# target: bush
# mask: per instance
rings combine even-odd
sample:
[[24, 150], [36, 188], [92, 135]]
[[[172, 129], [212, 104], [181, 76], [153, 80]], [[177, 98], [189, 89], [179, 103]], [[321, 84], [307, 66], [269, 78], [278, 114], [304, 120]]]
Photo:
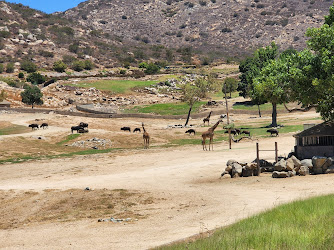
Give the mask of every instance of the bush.
[[223, 34], [224, 33], [228, 33], [233, 31], [229, 28], [226, 27], [222, 29]]
[[0, 64], [0, 73], [3, 73], [4, 69], [4, 65], [2, 64]]
[[75, 61], [76, 61], [76, 58], [74, 56], [68, 55], [64, 55], [63, 58], [63, 60], [62, 60], [65, 64], [70, 65]]
[[122, 14], [122, 19], [125, 20], [127, 19], [127, 16], [123, 15]]
[[18, 78], [23, 79], [24, 78], [24, 74], [25, 73], [21, 72], [18, 74]]
[[126, 75], [126, 71], [127, 70], [124, 69], [120, 70], [120, 74], [124, 75], [125, 73]]
[[10, 32], [6, 31], [0, 31], [0, 37], [3, 38], [8, 38], [10, 36]]
[[10, 62], [11, 63], [7, 63], [6, 68], [6, 73], [13, 73], [14, 71], [14, 63]]
[[94, 67], [95, 66], [93, 62], [89, 60], [85, 60], [84, 63], [84, 69], [88, 70], [92, 70]]
[[[199, 3], [201, 6], [206, 6], [207, 4], [207, 2], [202, 0], [200, 0]], [[188, 4], [188, 6], [189, 6], [189, 5]]]
[[160, 67], [153, 63], [149, 63], [146, 68], [144, 72], [146, 73], [144, 74], [155, 74], [159, 72], [160, 71]]
[[78, 53], [79, 49], [79, 44], [77, 43], [73, 43], [75, 44], [71, 44], [69, 47], [69, 51], [73, 53]]
[[141, 68], [145, 68], [146, 69], [148, 65], [148, 63], [146, 62], [141, 62], [138, 67]]
[[63, 61], [59, 60], [59, 61], [54, 62], [53, 67], [54, 70], [58, 72], [65, 72], [65, 71], [67, 67], [67, 66]]
[[36, 72], [37, 68], [37, 67], [33, 62], [29, 61], [24, 61], [22, 62], [21, 63], [21, 69], [27, 71], [25, 72], [31, 73]]
[[85, 67], [85, 63], [82, 61], [74, 61], [72, 65], [72, 69], [79, 72], [83, 70]]
[[46, 78], [42, 75], [40, 73], [34, 72], [30, 74], [29, 74], [27, 78], [27, 81], [32, 83], [33, 84], [41, 84], [45, 82], [46, 80]]
[[39, 55], [40, 55], [46, 58], [53, 58], [54, 57], [54, 53], [52, 52], [47, 51], [43, 50], [39, 50]]

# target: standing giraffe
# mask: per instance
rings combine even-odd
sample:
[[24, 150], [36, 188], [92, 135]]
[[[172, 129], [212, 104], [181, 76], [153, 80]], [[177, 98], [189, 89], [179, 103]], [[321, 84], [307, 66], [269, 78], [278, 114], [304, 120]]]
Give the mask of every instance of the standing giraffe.
[[206, 118], [203, 119], [204, 125], [205, 127], [205, 122], [208, 122], [208, 126], [209, 124], [210, 117], [212, 112], [211, 110], [209, 114]]
[[148, 148], [149, 147], [149, 143], [150, 137], [148, 133], [146, 131], [144, 127], [144, 123], [142, 123], [143, 133], [144, 147], [144, 148]]
[[206, 145], [206, 138], [209, 138], [210, 139], [209, 144], [209, 152], [210, 150], [210, 145], [212, 145], [212, 149], [213, 151], [213, 144], [212, 144], [213, 142], [214, 131], [222, 120], [217, 120], [219, 121], [205, 132], [202, 133], [202, 140], [203, 150], [207, 150]]

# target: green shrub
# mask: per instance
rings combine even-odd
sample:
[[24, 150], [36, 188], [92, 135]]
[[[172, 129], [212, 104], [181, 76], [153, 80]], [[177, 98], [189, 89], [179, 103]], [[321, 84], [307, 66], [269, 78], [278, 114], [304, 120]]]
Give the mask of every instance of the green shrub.
[[93, 62], [89, 60], [85, 60], [84, 63], [84, 69], [89, 70], [93, 69], [95, 66]]
[[29, 74], [27, 78], [27, 81], [32, 83], [33, 84], [41, 84], [45, 82], [46, 80], [46, 78], [44, 76], [37, 72], [32, 72], [34, 73]]
[[155, 74], [159, 72], [160, 71], [160, 67], [153, 63], [149, 63], [146, 68], [144, 72], [146, 73], [144, 74]]
[[74, 56], [68, 55], [63, 55], [62, 61], [66, 64], [69, 65], [71, 65], [75, 60], [76, 62], [76, 58]]
[[8, 64], [7, 62], [6, 69], [6, 73], [13, 73], [14, 71], [14, 63], [10, 62]]
[[53, 67], [54, 70], [58, 72], [65, 72], [65, 71], [67, 67], [67, 66], [63, 61], [59, 60], [59, 61], [54, 62]]
[[18, 78], [23, 79], [24, 78], [24, 74], [25, 73], [21, 72], [18, 74]]
[[43, 50], [39, 50], [39, 55], [40, 55], [46, 58], [53, 58], [54, 57], [54, 53], [52, 52], [47, 51]]
[[199, 3], [201, 6], [206, 6], [207, 4], [207, 2], [202, 0], [200, 0]]
[[0, 73], [3, 73], [4, 69], [4, 65], [2, 64], [0, 64]]
[[74, 61], [72, 65], [72, 69], [79, 72], [83, 70], [85, 67], [85, 63], [82, 61], [76, 60], [78, 61]]
[[222, 29], [223, 34], [224, 33], [228, 33], [233, 31], [229, 28], [226, 27]]
[[138, 67], [141, 68], [145, 68], [146, 69], [148, 65], [148, 63], [146, 62], [141, 62]]
[[124, 75], [125, 73], [126, 75], [126, 71], [127, 70], [124, 69], [120, 70], [120, 74]]
[[29, 73], [32, 73], [37, 71], [37, 67], [33, 62], [29, 61], [25, 61], [21, 62], [21, 69], [24, 70]]
[[74, 43], [69, 46], [69, 51], [73, 53], [78, 53], [79, 49], [79, 44], [78, 43]]
[[3, 38], [8, 38], [10, 36], [10, 32], [6, 31], [0, 31], [0, 37]]

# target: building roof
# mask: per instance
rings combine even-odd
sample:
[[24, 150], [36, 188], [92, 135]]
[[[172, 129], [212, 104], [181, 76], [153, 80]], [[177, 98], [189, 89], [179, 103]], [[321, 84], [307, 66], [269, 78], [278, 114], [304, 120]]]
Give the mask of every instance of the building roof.
[[334, 121], [327, 121], [329, 122], [324, 122], [320, 124], [314, 126], [299, 133], [294, 135], [294, 137], [298, 137], [313, 136], [334, 136]]

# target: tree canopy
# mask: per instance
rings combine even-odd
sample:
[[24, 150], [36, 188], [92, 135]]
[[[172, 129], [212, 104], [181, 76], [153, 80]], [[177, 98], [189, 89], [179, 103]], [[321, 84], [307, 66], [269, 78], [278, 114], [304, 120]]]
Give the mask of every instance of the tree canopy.
[[25, 89], [22, 93], [21, 91], [22, 102], [24, 103], [32, 106], [33, 109], [34, 105], [35, 104], [40, 105], [44, 104], [43, 103], [42, 97], [43, 95], [40, 90], [37, 86], [31, 86], [27, 85], [25, 88]]

